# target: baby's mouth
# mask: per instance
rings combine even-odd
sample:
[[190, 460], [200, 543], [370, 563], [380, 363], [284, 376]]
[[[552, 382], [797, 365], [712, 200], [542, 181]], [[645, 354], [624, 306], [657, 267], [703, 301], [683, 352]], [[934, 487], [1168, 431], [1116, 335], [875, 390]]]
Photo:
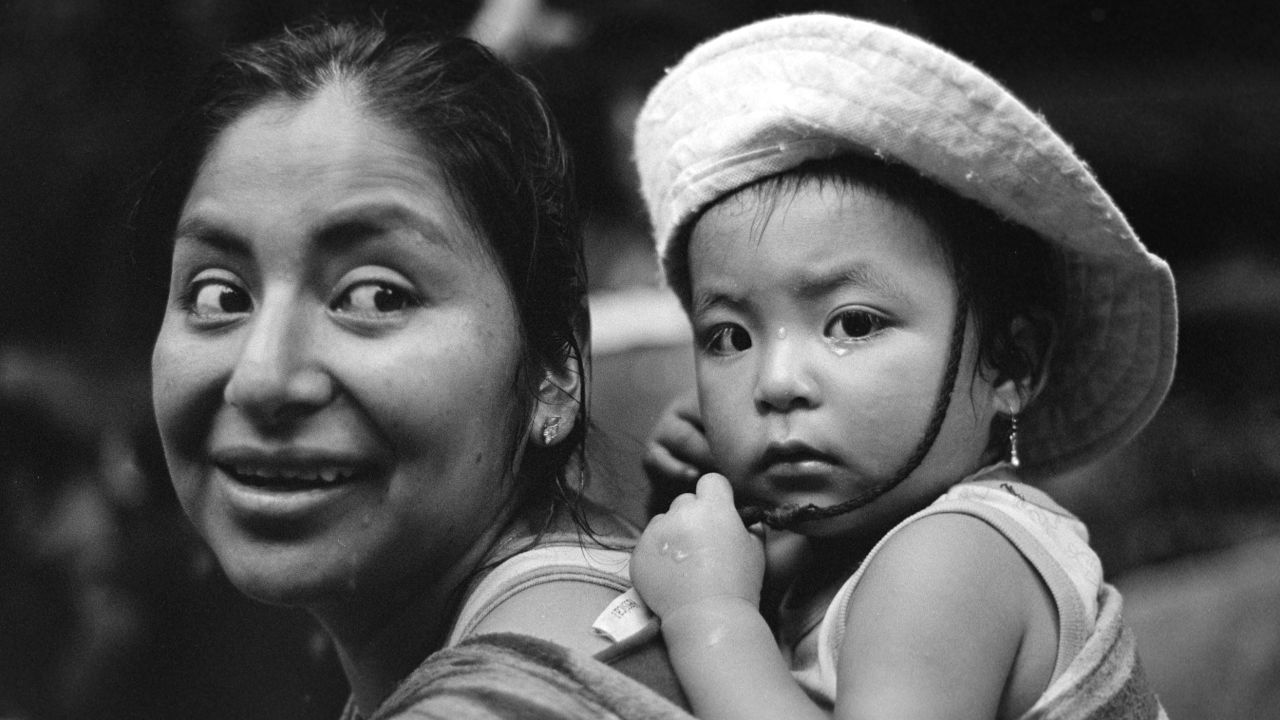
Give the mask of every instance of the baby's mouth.
[[838, 460], [829, 454], [802, 443], [794, 442], [769, 445], [756, 463], [754, 470], [760, 474], [767, 474], [771, 471], [795, 471], [819, 465], [826, 466], [838, 464]]

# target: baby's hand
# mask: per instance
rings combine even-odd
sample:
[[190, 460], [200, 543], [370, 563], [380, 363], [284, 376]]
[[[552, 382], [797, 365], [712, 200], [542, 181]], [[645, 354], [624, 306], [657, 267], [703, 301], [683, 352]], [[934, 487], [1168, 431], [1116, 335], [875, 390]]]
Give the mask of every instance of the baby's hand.
[[701, 419], [696, 393], [689, 392], [676, 397], [664, 410], [651, 433], [641, 464], [651, 483], [652, 495], [649, 510], [653, 515], [666, 510], [674, 498], [682, 493], [692, 492], [697, 479], [703, 474], [714, 471], [714, 463]]
[[661, 617], [683, 606], [711, 598], [741, 598], [758, 607], [765, 568], [763, 540], [745, 528], [734, 506], [731, 486], [723, 476], [709, 473], [698, 482], [696, 495], [684, 493], [675, 499], [667, 513], [656, 515], [646, 528], [632, 556], [631, 579], [648, 606]]

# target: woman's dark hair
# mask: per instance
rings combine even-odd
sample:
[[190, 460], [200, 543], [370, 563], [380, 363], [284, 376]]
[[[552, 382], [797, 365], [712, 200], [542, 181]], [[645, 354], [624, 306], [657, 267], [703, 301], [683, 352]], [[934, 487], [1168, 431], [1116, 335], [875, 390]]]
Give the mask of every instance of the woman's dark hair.
[[[580, 524], [580, 484], [568, 482], [573, 458], [582, 471], [582, 448], [587, 426], [588, 317], [580, 229], [568, 153], [549, 109], [535, 86], [475, 42], [420, 33], [392, 33], [379, 24], [319, 23], [303, 26], [229, 53], [208, 71], [192, 113], [177, 128], [167, 156], [150, 177], [134, 214], [135, 226], [144, 240], [170, 242], [185, 198], [212, 143], [230, 124], [267, 100], [282, 99], [304, 102], [335, 83], [351, 88], [367, 112], [418, 139], [443, 174], [455, 203], [479, 234], [486, 239], [510, 287], [522, 332], [523, 359], [515, 394], [523, 418], [528, 416], [545, 369], [575, 365], [580, 377], [578, 415], [570, 433], [558, 444], [546, 448], [530, 443], [518, 472], [525, 497], [547, 497], [568, 507]], [[514, 462], [517, 443], [509, 449]]]
[[[938, 238], [970, 310], [977, 339], [979, 365], [992, 369], [998, 379], [1012, 378], [1035, 386], [1047, 374], [1050, 345], [1062, 314], [1061, 261], [1050, 244], [1029, 228], [1006, 220], [987, 207], [963, 197], [925, 177], [911, 167], [870, 156], [850, 153], [827, 159], [807, 161], [787, 171], [760, 179], [744, 188], [774, 199], [813, 184], [862, 188], [914, 212], [923, 219]], [[688, 243], [696, 217], [684, 226], [671, 247], [678, 249], [666, 263], [667, 273], [687, 308], [689, 296]], [[1014, 320], [1020, 318], [1028, 323], [1036, 346], [1030, 349], [1014, 340]], [[993, 428], [992, 443], [1004, 443], [1004, 426]]]

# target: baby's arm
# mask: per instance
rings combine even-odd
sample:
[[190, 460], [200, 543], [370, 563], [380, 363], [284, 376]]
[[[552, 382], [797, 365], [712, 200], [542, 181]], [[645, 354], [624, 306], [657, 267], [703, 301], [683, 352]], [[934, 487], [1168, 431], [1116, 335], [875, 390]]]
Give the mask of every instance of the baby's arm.
[[893, 536], [873, 558], [850, 601], [838, 669], [837, 718], [987, 719], [1020, 716], [1045, 689], [1053, 669], [1057, 644], [1056, 611], [1053, 599], [1035, 571], [1007, 540], [986, 523], [966, 515], [942, 514], [916, 521]]
[[696, 714], [701, 720], [765, 718], [825, 718], [825, 714], [809, 700], [793, 679], [758, 608], [764, 570], [764, 554], [760, 538], [746, 531], [734, 507], [730, 485], [721, 475], [707, 475], [699, 481], [696, 495], [679, 495], [668, 512], [652, 519], [632, 557], [631, 576], [639, 593], [660, 618], [671, 661]]

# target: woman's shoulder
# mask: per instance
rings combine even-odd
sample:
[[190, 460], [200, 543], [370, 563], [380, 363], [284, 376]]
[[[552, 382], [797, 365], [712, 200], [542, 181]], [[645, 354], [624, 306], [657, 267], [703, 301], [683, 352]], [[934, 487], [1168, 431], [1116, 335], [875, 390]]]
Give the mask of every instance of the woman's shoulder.
[[641, 535], [641, 528], [620, 514], [593, 500], [582, 498], [571, 508], [563, 508], [554, 513], [549, 529], [556, 534], [568, 533], [579, 534], [592, 538], [614, 541], [635, 541]]
[[541, 527], [516, 526], [501, 543], [484, 574], [473, 583], [463, 603], [450, 644], [475, 634], [508, 632], [531, 635], [592, 653], [607, 647], [608, 641], [591, 630], [592, 623], [613, 599], [630, 587], [629, 558], [638, 532], [629, 523], [595, 504], [586, 504], [577, 515], [559, 511]]

